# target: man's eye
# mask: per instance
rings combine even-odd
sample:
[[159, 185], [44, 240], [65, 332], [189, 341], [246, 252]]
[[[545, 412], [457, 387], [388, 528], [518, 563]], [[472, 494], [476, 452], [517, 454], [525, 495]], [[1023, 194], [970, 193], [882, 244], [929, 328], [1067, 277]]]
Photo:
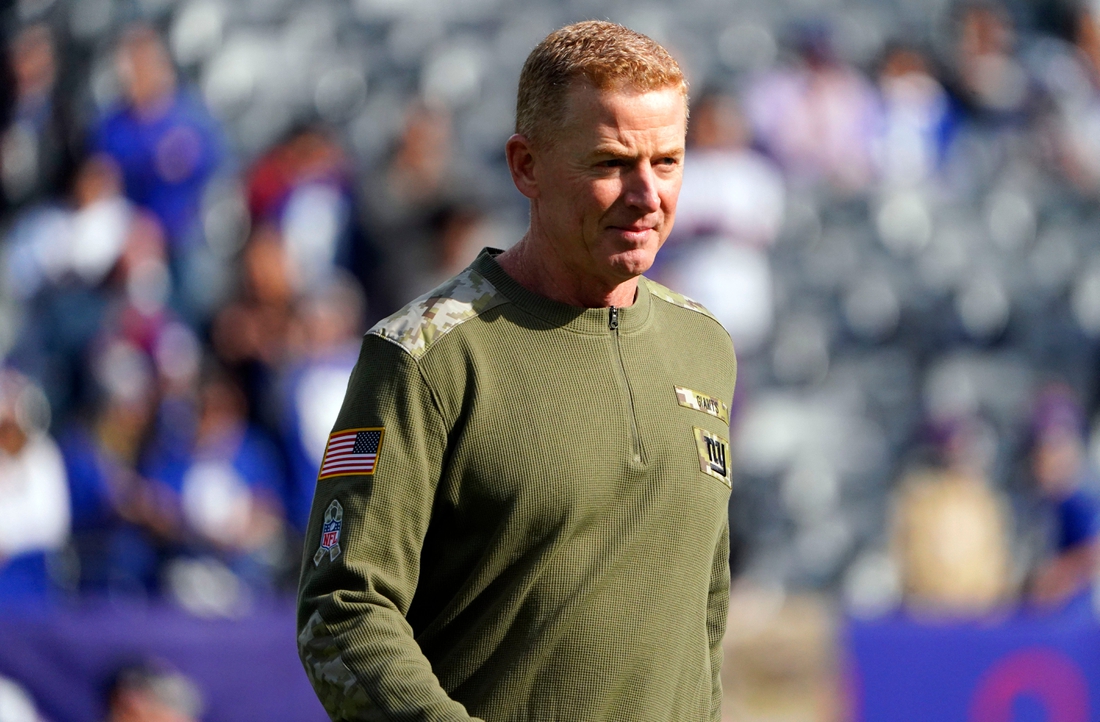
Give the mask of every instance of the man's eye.
[[623, 159], [609, 159], [601, 162], [600, 165], [607, 168], [614, 168], [625, 167], [626, 163]]

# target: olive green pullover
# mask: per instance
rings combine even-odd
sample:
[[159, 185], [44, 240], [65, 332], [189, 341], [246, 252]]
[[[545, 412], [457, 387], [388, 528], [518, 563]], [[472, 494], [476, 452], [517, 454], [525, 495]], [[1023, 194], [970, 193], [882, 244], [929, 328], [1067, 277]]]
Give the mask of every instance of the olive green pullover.
[[335, 720], [529, 720], [690, 722], [719, 719], [721, 644], [728, 606], [728, 413], [737, 369], [729, 336], [701, 306], [642, 277], [632, 307], [579, 309], [530, 293], [507, 275], [486, 250], [466, 271], [368, 331], [323, 463], [306, 539], [298, 607], [299, 653], [323, 705]]

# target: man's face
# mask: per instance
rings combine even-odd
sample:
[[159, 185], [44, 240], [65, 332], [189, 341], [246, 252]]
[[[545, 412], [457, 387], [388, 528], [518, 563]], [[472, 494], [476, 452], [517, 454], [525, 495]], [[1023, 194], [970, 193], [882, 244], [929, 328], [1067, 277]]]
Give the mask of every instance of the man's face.
[[534, 150], [537, 189], [531, 220], [545, 234], [564, 264], [581, 277], [616, 285], [647, 271], [671, 230], [682, 177], [686, 123], [685, 97], [677, 87], [641, 93], [629, 90], [598, 90], [580, 82], [569, 91], [563, 121], [552, 136]]
[[1032, 469], [1041, 493], [1055, 498], [1066, 495], [1074, 486], [1080, 473], [1083, 455], [1082, 440], [1075, 431], [1056, 429], [1042, 434], [1032, 455]]

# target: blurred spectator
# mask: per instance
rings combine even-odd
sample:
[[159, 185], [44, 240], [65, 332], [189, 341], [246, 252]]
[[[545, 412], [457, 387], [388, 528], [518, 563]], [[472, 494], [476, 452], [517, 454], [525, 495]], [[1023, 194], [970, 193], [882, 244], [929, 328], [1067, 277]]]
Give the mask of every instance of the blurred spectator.
[[692, 107], [683, 183], [677, 207], [675, 233], [676, 239], [719, 234], [739, 243], [762, 247], [770, 246], [775, 240], [783, 221], [785, 206], [785, 184], [779, 169], [768, 159], [751, 148], [750, 129], [735, 99], [727, 94], [712, 91], [703, 95]]
[[754, 354], [771, 333], [774, 317], [771, 267], [765, 249], [774, 242], [784, 218], [785, 186], [781, 174], [769, 160], [750, 148], [748, 128], [733, 98], [713, 92], [702, 97], [693, 108], [681, 192], [677, 207], [676, 230], [654, 274], [662, 282], [704, 304], [726, 326], [740, 354]]
[[363, 331], [364, 296], [354, 279], [347, 275], [336, 275], [325, 286], [304, 297], [296, 307], [291, 346], [291, 354], [279, 385], [278, 402], [284, 446], [290, 465], [290, 477], [285, 502], [289, 521], [299, 534], [304, 534], [317, 477], [327, 441], [342, 403], [352, 369], [358, 357], [361, 335]]
[[175, 365], [162, 345], [180, 325], [168, 304], [173, 286], [169, 268], [168, 250], [162, 228], [154, 216], [146, 213], [136, 215], [130, 228], [123, 251], [109, 279], [109, 304], [104, 312], [97, 341], [102, 345], [116, 338], [125, 341], [157, 361], [159, 367], [171, 372]]
[[70, 510], [65, 471], [61, 455], [55, 443], [45, 432], [48, 422], [48, 407], [42, 391], [23, 375], [11, 370], [0, 371], [0, 600], [9, 601], [31, 600], [42, 601], [49, 596], [52, 587], [48, 565], [50, 554], [61, 549], [68, 540], [70, 532]]
[[151, 430], [157, 398], [151, 359], [131, 344], [117, 339], [104, 348], [95, 359], [98, 392], [89, 419], [67, 425], [58, 436], [70, 483], [73, 519], [73, 540], [80, 566], [79, 585], [82, 592], [122, 595], [148, 595], [156, 592], [163, 544], [171, 538], [172, 526], [167, 495], [134, 471]]
[[1031, 81], [1026, 70], [1016, 56], [1016, 34], [1012, 18], [1006, 8], [998, 3], [981, 0], [961, 4], [957, 23], [956, 65], [961, 87], [962, 100], [979, 119], [996, 123], [1022, 121], [1029, 101], [1033, 99]]
[[[445, 108], [414, 100], [407, 109], [402, 130], [386, 163], [385, 170], [376, 178], [367, 178], [366, 204], [386, 256], [383, 276], [388, 280], [387, 298], [390, 305], [399, 306], [434, 287], [439, 278], [437, 236], [441, 211], [458, 203], [458, 198], [470, 189], [463, 187], [455, 161], [454, 132], [451, 115]], [[374, 309], [379, 313], [388, 313], [387, 309]]]
[[388, 192], [384, 202], [395, 214], [403, 214], [418, 208], [432, 208], [438, 198], [446, 195], [453, 180], [452, 163], [454, 159], [452, 118], [446, 108], [414, 101], [407, 110], [404, 126], [385, 173]]
[[1043, 65], [1045, 84], [1056, 105], [1058, 113], [1056, 139], [1060, 169], [1070, 180], [1085, 192], [1095, 194], [1100, 188], [1100, 24], [1094, 9], [1084, 6], [1077, 10], [1073, 25], [1073, 46], [1067, 47], [1051, 42], [1045, 45], [1050, 49]]
[[164, 228], [172, 259], [177, 260], [201, 239], [200, 202], [205, 185], [224, 160], [225, 153], [219, 128], [202, 103], [179, 85], [175, 69], [161, 38], [153, 28], [141, 24], [131, 26], [122, 33], [117, 52], [117, 64], [124, 91], [124, 102], [105, 116], [93, 131], [95, 150], [111, 156], [121, 168], [127, 196], [154, 213]]
[[369, 251], [359, 230], [354, 205], [352, 164], [326, 128], [313, 124], [306, 124], [291, 131], [286, 138], [261, 157], [251, 170], [247, 186], [248, 202], [253, 224], [269, 224], [279, 229], [285, 245], [289, 262], [296, 270], [297, 292], [303, 293], [322, 286], [338, 266], [354, 273], [367, 261], [359, 257]]
[[4, 205], [7, 209], [63, 192], [73, 161], [75, 138], [75, 129], [68, 110], [69, 96], [58, 88], [59, 64], [53, 33], [46, 24], [35, 24], [20, 30], [8, 45], [7, 60], [12, 78], [11, 96], [5, 104], [3, 121], [4, 129], [0, 144], [0, 185], [3, 191]]
[[134, 216], [134, 209], [123, 195], [122, 181], [119, 169], [112, 159], [102, 155], [89, 157], [81, 164], [74, 182], [73, 197], [75, 210], [69, 247], [61, 254], [68, 262], [69, 270], [86, 286], [93, 287], [101, 283], [120, 257]]
[[684, 242], [669, 250], [668, 257], [655, 274], [657, 280], [705, 305], [729, 332], [739, 355], [748, 356], [758, 352], [772, 333], [774, 324], [774, 304], [771, 266], [766, 252], [752, 246], [740, 244], [724, 235], [698, 237], [689, 242]]
[[185, 675], [162, 664], [145, 662], [123, 667], [115, 674], [108, 687], [106, 695], [107, 715], [104, 722], [198, 722], [203, 712], [202, 696], [196, 684]]
[[1097, 8], [1087, 3], [1077, 7], [1073, 21], [1073, 30], [1075, 43], [1094, 87], [1100, 86], [1100, 20], [1097, 16]]
[[431, 270], [435, 272], [429, 281], [432, 288], [457, 274], [473, 261], [482, 248], [491, 244], [493, 239], [486, 215], [479, 207], [469, 203], [453, 203], [442, 206], [430, 219], [429, 228], [433, 231], [436, 255]]
[[32, 697], [20, 684], [4, 676], [0, 676], [0, 722], [47, 722], [39, 713]]
[[257, 400], [269, 398], [277, 369], [285, 361], [298, 287], [297, 268], [292, 265], [281, 235], [275, 225], [263, 224], [254, 229], [242, 252], [239, 270], [239, 285], [235, 297], [216, 314], [211, 327], [211, 340], [215, 355], [241, 379], [248, 397]]
[[1040, 395], [1033, 415], [1031, 467], [1038, 491], [1053, 514], [1053, 537], [1049, 555], [1033, 573], [1030, 591], [1033, 600], [1044, 607], [1061, 605], [1090, 589], [1097, 576], [1097, 565], [1100, 560], [1100, 504], [1095, 495], [1095, 475], [1086, 460], [1083, 438], [1084, 417], [1070, 390], [1062, 386], [1051, 386]]
[[928, 57], [914, 48], [898, 44], [887, 50], [879, 70], [878, 82], [883, 104], [883, 130], [877, 145], [878, 164], [883, 181], [890, 186], [913, 186], [931, 178], [937, 170], [950, 135], [953, 119], [948, 94], [932, 73]]
[[223, 371], [211, 365], [199, 382], [193, 420], [189, 428], [177, 428], [183, 418], [174, 419], [176, 428], [159, 427], [140, 469], [147, 477], [164, 487], [172, 496], [181, 556], [174, 574], [169, 570], [168, 583], [177, 599], [187, 606], [193, 601], [201, 605], [211, 600], [192, 597], [196, 571], [223, 568], [233, 575], [216, 577], [234, 586], [245, 585], [226, 598], [232, 605], [247, 600], [246, 592], [271, 592], [278, 566], [281, 562], [284, 511], [280, 499], [285, 487], [281, 463], [274, 445], [263, 432], [248, 422], [247, 400], [236, 382]]
[[83, 161], [75, 172], [71, 204], [64, 205], [49, 203], [20, 215], [7, 239], [6, 285], [17, 300], [26, 301], [42, 290], [48, 291], [67, 284], [91, 289], [102, 282], [120, 256], [133, 214], [133, 209], [122, 195], [121, 179], [116, 164], [107, 156], [94, 156]]
[[894, 523], [894, 550], [899, 563], [905, 604], [913, 612], [934, 616], [974, 616], [992, 611], [1007, 603], [1012, 583], [1008, 544], [1009, 523], [1005, 504], [989, 485], [988, 474], [996, 446], [996, 435], [980, 418], [963, 418], [941, 422], [933, 432], [940, 460], [935, 468], [908, 473], [900, 484]]
[[116, 164], [105, 156], [92, 156], [79, 165], [74, 178], [71, 205], [47, 204], [24, 211], [17, 219], [8, 236], [3, 251], [5, 285], [12, 300], [24, 304], [27, 314], [17, 333], [11, 361], [39, 379], [47, 389], [52, 407], [62, 415], [78, 401], [87, 346], [98, 332], [107, 309], [120, 292], [110, 278], [133, 234], [139, 230], [139, 216], [121, 193], [121, 181]]
[[835, 619], [825, 598], [810, 594], [786, 595], [780, 590], [753, 587], [746, 583], [732, 588], [726, 636], [723, 642], [724, 660], [722, 670], [723, 693], [722, 722], [797, 720], [807, 722], [825, 722], [843, 719], [839, 695], [838, 638]]
[[798, 62], [765, 73], [754, 82], [747, 95], [746, 108], [754, 133], [768, 153], [778, 161], [790, 178], [799, 185], [824, 181], [840, 190], [855, 191], [864, 189], [873, 178], [872, 145], [881, 124], [880, 110], [873, 87], [861, 73], [840, 61], [833, 52], [828, 29], [820, 26], [803, 28], [798, 39]]

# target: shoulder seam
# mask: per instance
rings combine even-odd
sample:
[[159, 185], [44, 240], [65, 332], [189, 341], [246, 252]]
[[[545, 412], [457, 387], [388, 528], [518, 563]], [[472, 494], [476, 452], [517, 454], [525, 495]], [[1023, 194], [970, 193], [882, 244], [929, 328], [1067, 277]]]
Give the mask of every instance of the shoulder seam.
[[397, 340], [381, 331], [373, 330], [364, 335], [369, 336], [373, 335], [398, 347], [407, 357], [426, 388], [431, 399], [435, 410], [445, 428], [447, 428], [447, 416], [435, 388], [426, 374], [421, 362], [421, 357], [416, 356]]
[[643, 277], [648, 285], [651, 293], [654, 297], [671, 305], [698, 313], [717, 322], [717, 318], [707, 309], [703, 305], [692, 299], [648, 278]]
[[372, 329], [365, 334], [365, 336], [375, 336], [386, 341], [396, 346], [411, 357], [412, 357], [415, 362], [419, 360], [406, 347], [397, 340], [385, 333], [384, 329]]
[[699, 314], [708, 319], [720, 328], [732, 343], [733, 339], [727, 328], [705, 306], [686, 296], [678, 293], [661, 284], [643, 276], [645, 282], [649, 285], [650, 293], [655, 298], [670, 305]]
[[508, 302], [507, 298], [485, 277], [471, 267], [449, 281], [412, 301], [396, 313], [377, 323], [366, 334], [380, 337], [400, 347], [415, 360], [419, 360], [441, 339], [457, 327], [476, 318], [489, 309]]

